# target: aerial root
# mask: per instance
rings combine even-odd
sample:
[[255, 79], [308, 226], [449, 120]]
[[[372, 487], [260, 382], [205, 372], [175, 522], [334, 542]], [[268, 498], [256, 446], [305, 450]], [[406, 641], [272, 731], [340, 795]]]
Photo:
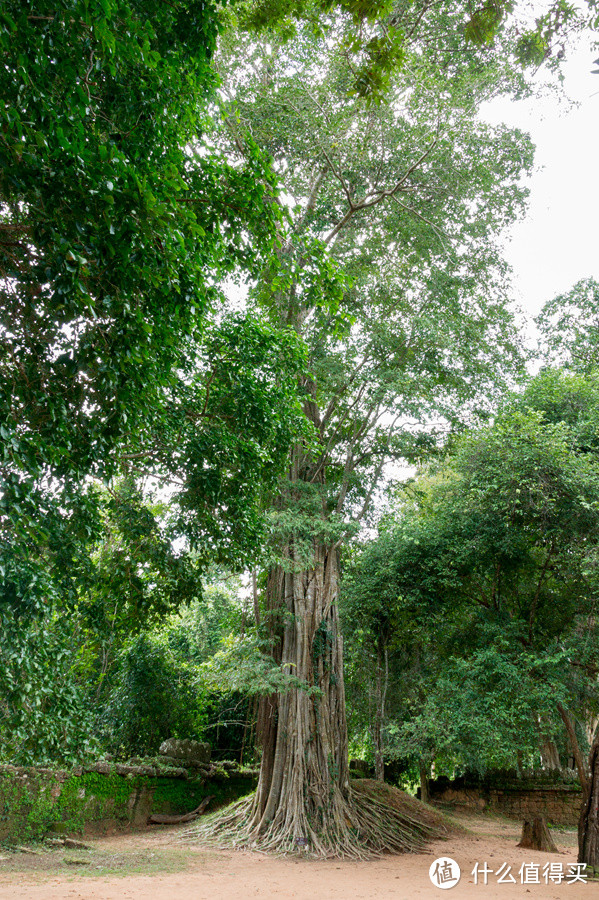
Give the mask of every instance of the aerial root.
[[349, 799], [339, 797], [317, 827], [312, 826], [304, 810], [287, 808], [259, 833], [253, 820], [254, 796], [250, 795], [211, 815], [178, 836], [179, 840], [189, 843], [202, 842], [216, 847], [255, 850], [284, 855], [290, 854], [314, 858], [340, 857], [354, 859], [366, 859], [378, 856], [385, 852], [399, 853], [423, 851], [429, 841], [441, 837], [446, 830], [439, 817], [410, 797], [410, 811], [396, 808], [379, 795], [362, 787], [358, 790], [352, 790]]

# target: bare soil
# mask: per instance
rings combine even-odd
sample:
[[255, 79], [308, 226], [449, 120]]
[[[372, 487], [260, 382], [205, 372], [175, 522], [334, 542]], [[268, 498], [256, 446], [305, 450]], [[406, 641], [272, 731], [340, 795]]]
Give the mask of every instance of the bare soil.
[[[552, 854], [517, 848], [522, 826], [513, 820], [481, 814], [453, 816], [464, 828], [445, 840], [433, 842], [427, 852], [382, 858], [364, 862], [278, 858], [255, 852], [217, 851], [176, 842], [185, 827], [155, 827], [140, 833], [87, 839], [91, 850], [38, 849], [38, 855], [0, 850], [0, 900], [145, 900], [244, 900], [253, 897], [296, 898], [300, 900], [339, 898], [386, 898], [429, 900], [445, 895], [451, 898], [545, 898], [551, 900], [599, 900], [599, 882], [579, 883], [543, 883], [542, 868], [545, 863], [563, 864], [564, 873], [576, 860], [576, 838], [574, 830], [551, 830], [560, 853]], [[462, 872], [460, 883], [445, 894], [430, 882], [429, 867], [436, 858], [448, 856], [458, 862]], [[503, 862], [510, 866], [517, 883], [497, 883], [495, 874], [489, 875], [487, 885], [475, 884], [472, 871], [476, 862], [485, 863], [496, 872]], [[522, 863], [538, 864], [541, 884], [521, 883], [518, 871]]]

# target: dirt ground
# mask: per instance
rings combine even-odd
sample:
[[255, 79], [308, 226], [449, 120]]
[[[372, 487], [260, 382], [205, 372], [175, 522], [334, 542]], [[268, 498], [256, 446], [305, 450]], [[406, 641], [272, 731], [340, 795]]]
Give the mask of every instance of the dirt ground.
[[[461, 880], [447, 896], [454, 898], [471, 898], [534, 897], [559, 900], [599, 900], [599, 882], [575, 883], [544, 881], [543, 870], [545, 863], [561, 864], [565, 874], [576, 859], [575, 830], [551, 831], [560, 851], [559, 855], [517, 849], [520, 827], [512, 820], [480, 814], [456, 817], [467, 830], [444, 841], [435, 842], [426, 853], [391, 856], [365, 862], [276, 858], [257, 852], [227, 852], [177, 844], [179, 829], [171, 827], [142, 833], [87, 839], [90, 850], [38, 850], [38, 855], [0, 851], [0, 900], [123, 900], [242, 900], [254, 897], [295, 898], [299, 900], [337, 898], [383, 898], [430, 900], [444, 896], [429, 878], [429, 868], [436, 858], [449, 856], [461, 866]], [[540, 883], [521, 883], [521, 863], [536, 863]], [[493, 870], [486, 884], [476, 883], [472, 871], [477, 862]], [[497, 883], [496, 872], [504, 862], [517, 883]], [[534, 866], [527, 878], [535, 878]]]

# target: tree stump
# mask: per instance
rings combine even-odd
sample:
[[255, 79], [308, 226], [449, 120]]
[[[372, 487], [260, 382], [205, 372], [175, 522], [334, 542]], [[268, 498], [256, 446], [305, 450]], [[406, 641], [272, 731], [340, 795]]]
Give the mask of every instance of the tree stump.
[[521, 839], [517, 847], [555, 853], [559, 852], [550, 834], [544, 817], [540, 816], [532, 818], [532, 821], [524, 820]]

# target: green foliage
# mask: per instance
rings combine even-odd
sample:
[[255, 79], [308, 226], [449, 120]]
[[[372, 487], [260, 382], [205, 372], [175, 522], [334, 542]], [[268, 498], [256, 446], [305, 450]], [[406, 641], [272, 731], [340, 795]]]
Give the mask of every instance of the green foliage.
[[166, 418], [156, 422], [155, 427], [143, 436], [139, 449], [149, 457], [151, 473], [164, 473], [164, 480], [179, 485], [172, 502], [174, 530], [189, 541], [202, 565], [223, 564], [233, 568], [252, 561], [264, 536], [264, 499], [275, 483], [288, 458], [289, 447], [294, 440], [309, 436], [310, 430], [303, 414], [298, 387], [298, 374], [305, 366], [305, 349], [291, 329], [279, 329], [250, 317], [223, 317], [218, 326], [207, 330], [198, 364], [198, 372], [178, 384]]
[[560, 682], [559, 668], [566, 662], [564, 654], [553, 660], [539, 660], [528, 652], [518, 652], [510, 642], [495, 634], [494, 641], [483, 648], [475, 648], [465, 657], [452, 656], [434, 666], [431, 675], [423, 685], [423, 699], [419, 703], [414, 697], [408, 707], [405, 721], [390, 720], [387, 731], [387, 753], [390, 758], [434, 759], [437, 771], [446, 770], [450, 775], [457, 765], [468, 772], [520, 768], [525, 762], [538, 767], [538, 751], [541, 738], [539, 722], [552, 723], [542, 729], [542, 739], [557, 739], [559, 732], [555, 719], [555, 703], [566, 699], [566, 690]]
[[28, 623], [13, 617], [10, 610], [0, 612], [1, 643], [0, 656], [0, 759], [20, 765], [36, 764], [70, 764], [98, 752], [98, 743], [94, 733], [94, 716], [74, 670], [74, 655], [69, 625], [54, 616]]
[[591, 278], [580, 280], [568, 293], [558, 296], [546, 304], [537, 319], [542, 338], [542, 357], [554, 365], [561, 365], [570, 370], [584, 374], [590, 374], [599, 368], [599, 283]]
[[76, 613], [98, 640], [107, 640], [114, 631], [125, 637], [190, 601], [199, 591], [200, 578], [197, 563], [187, 552], [174, 550], [166, 510], [156, 503], [153, 507], [144, 498], [137, 484], [130, 477], [116, 483], [105, 494], [103, 509], [103, 529], [101, 537], [91, 549], [90, 558], [91, 567], [80, 587]]
[[[351, 65], [346, 87], [349, 93], [366, 98], [369, 102], [382, 103], [394, 79], [405, 64], [416, 37], [424, 30], [431, 42], [439, 39], [435, 7], [423, 0], [406, 3], [392, 3], [386, 0], [269, 0], [251, 0], [230, 6], [225, 15], [226, 21], [244, 31], [259, 32], [267, 28], [274, 30], [283, 41], [294, 38], [303, 24], [316, 36], [328, 36], [340, 23], [344, 30], [343, 50]], [[491, 48], [498, 45], [522, 66], [538, 66], [547, 60], [554, 65], [563, 55], [563, 47], [570, 34], [596, 24], [595, 4], [589, 0], [588, 10], [577, 7], [565, 0], [555, 0], [532, 22], [529, 8], [511, 0], [482, 0], [478, 3], [444, 3], [442, 15], [455, 18], [455, 28], [463, 43], [462, 52], [471, 52], [478, 47]], [[507, 31], [513, 41], [507, 52], [502, 45], [502, 39]]]
[[210, 659], [221, 646], [223, 638], [240, 633], [245, 627], [246, 612], [239, 597], [239, 577], [229, 575], [225, 577], [219, 570], [213, 570], [203, 585], [203, 598], [183, 608], [162, 625], [161, 632], [166, 634], [170, 646], [178, 653], [185, 654], [195, 664], [200, 664]]
[[32, 472], [110, 471], [113, 443], [142, 416], [150, 395], [159, 391], [182, 354], [176, 337], [195, 332], [199, 316], [214, 293], [205, 270], [213, 276], [237, 260], [231, 228], [218, 199], [219, 183], [228, 176], [244, 197], [242, 173], [227, 172], [224, 162], [189, 154], [185, 146], [197, 136], [199, 115], [213, 80], [209, 64], [216, 36], [215, 10], [203, 3], [187, 2], [159, 6], [150, 16], [142, 3], [107, 2], [5, 3], [0, 37], [5, 63], [2, 72], [3, 126], [6, 136], [0, 152], [3, 243], [2, 248], [2, 415], [8, 452], [5, 463]]
[[121, 654], [113, 678], [114, 686], [100, 720], [103, 742], [108, 749], [122, 758], [133, 755], [155, 755], [161, 743], [169, 737], [192, 738], [197, 740], [202, 735], [206, 720], [206, 700], [196, 682], [194, 670], [182, 656], [174, 653], [164, 636], [150, 636], [143, 634], [133, 640]]
[[90, 486], [90, 476], [106, 481], [125, 470], [183, 482], [187, 516], [180, 516], [196, 546], [204, 540], [206, 557], [221, 547], [232, 558], [255, 547], [262, 476], [272, 479], [299, 420], [291, 388], [303, 355], [295, 339], [249, 319], [228, 319], [207, 328], [206, 315], [223, 296], [217, 286], [224, 277], [250, 272], [272, 246], [276, 212], [267, 160], [249, 144], [245, 165], [232, 165], [201, 136], [215, 82], [210, 63], [218, 29], [215, 6], [188, 0], [157, 6], [123, 0], [11, 3], [3, 5], [0, 46], [3, 55], [0, 166], [0, 438], [0, 574], [3, 600], [20, 615], [41, 615], [54, 603], [73, 602], [90, 569], [89, 549], [103, 529], [96, 490]]
[[426, 758], [470, 768], [507, 767], [538, 759], [539, 746], [561, 732], [558, 702], [584, 721], [598, 709], [596, 670], [599, 647], [595, 615], [597, 593], [596, 550], [599, 533], [599, 459], [597, 452], [599, 397], [596, 379], [547, 370], [532, 380], [523, 394], [507, 403], [492, 425], [463, 435], [445, 464], [400, 491], [401, 502], [374, 545], [366, 547], [351, 569], [347, 587], [349, 616], [356, 633], [351, 638], [367, 650], [387, 632], [403, 694], [390, 708], [386, 734], [387, 754]]
[[291, 688], [300, 688], [314, 695], [320, 693], [317, 687], [308, 685], [292, 672], [284, 672], [265, 651], [269, 643], [252, 636], [238, 636], [223, 640], [223, 648], [216, 652], [213, 657], [202, 666], [200, 676], [202, 682], [214, 691], [236, 692], [249, 696], [267, 696], [274, 693], [284, 693]]
[[249, 696], [264, 689], [264, 679], [276, 678], [273, 662], [262, 657], [258, 673], [251, 665], [253, 640], [239, 634], [245, 627], [245, 613], [238, 599], [236, 582], [228, 586], [219, 580], [204, 585], [202, 598], [194, 601], [180, 611], [126, 642], [110, 670], [102, 680], [97, 725], [102, 746], [121, 758], [137, 755], [155, 755], [161, 742], [170, 737], [190, 738], [210, 741], [217, 756], [238, 756], [242, 748], [251, 754], [252, 748], [244, 745], [244, 734], [249, 724]]

